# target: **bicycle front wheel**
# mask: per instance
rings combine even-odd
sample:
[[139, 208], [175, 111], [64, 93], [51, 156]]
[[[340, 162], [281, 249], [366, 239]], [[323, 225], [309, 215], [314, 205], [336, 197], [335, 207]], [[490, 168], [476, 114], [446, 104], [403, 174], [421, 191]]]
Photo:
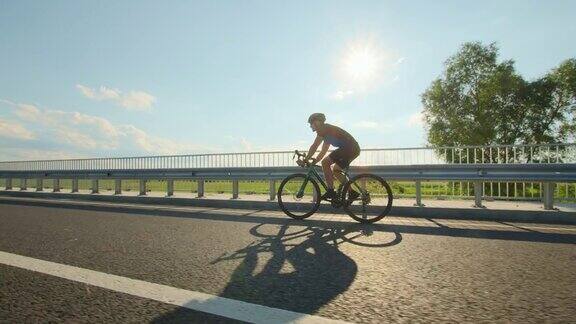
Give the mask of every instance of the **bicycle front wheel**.
[[342, 191], [344, 199], [344, 210], [354, 219], [362, 223], [373, 223], [378, 221], [387, 215], [391, 209], [393, 200], [392, 191], [388, 183], [378, 176], [371, 174], [361, 174], [354, 177], [347, 182]]
[[309, 217], [317, 211], [320, 205], [320, 190], [318, 185], [315, 181], [304, 174], [293, 174], [284, 179], [281, 183], [278, 190], [278, 202], [282, 210], [289, 216], [295, 219], [303, 219]]

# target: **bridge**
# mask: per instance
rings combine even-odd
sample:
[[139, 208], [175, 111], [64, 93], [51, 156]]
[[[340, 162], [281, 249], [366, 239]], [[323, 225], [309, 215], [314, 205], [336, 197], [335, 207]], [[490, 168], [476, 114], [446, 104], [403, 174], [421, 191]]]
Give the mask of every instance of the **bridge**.
[[[415, 191], [397, 200], [400, 207], [379, 223], [364, 226], [325, 206], [320, 213], [302, 222], [290, 219], [272, 207], [277, 181], [297, 169], [289, 165], [291, 152], [165, 157], [146, 157], [55, 161], [5, 162], [0, 168], [4, 186], [0, 192], [0, 276], [6, 280], [0, 280], [0, 321], [143, 322], [354, 322], [358, 323], [404, 321], [417, 318], [432, 321], [458, 321], [569, 322], [576, 316], [575, 265], [576, 226], [569, 221], [576, 214], [569, 207], [576, 169], [569, 145], [558, 147], [487, 147], [389, 150], [366, 156], [350, 170], [354, 173], [371, 171], [396, 183], [412, 183]], [[429, 183], [443, 183], [458, 200], [437, 200], [426, 191]], [[251, 181], [265, 184], [264, 190], [252, 194], [242, 190]], [[490, 189], [507, 184], [506, 196], [499, 197]], [[539, 191], [533, 196], [524, 194], [533, 183]], [[533, 219], [521, 219], [524, 214], [540, 215]], [[224, 190], [214, 190], [214, 183], [224, 184]]]
[[[415, 206], [422, 206], [423, 184], [443, 182], [446, 189], [446, 196], [453, 198], [473, 198], [476, 207], [483, 208], [483, 200], [540, 200], [545, 210], [553, 210], [555, 198], [576, 202], [576, 143], [539, 145], [511, 145], [382, 149], [365, 149], [351, 167], [352, 175], [365, 172], [377, 174], [388, 181], [413, 182]], [[117, 195], [122, 195], [122, 183], [130, 180], [138, 182], [138, 195], [145, 196], [149, 190], [147, 183], [156, 182], [169, 197], [174, 196], [175, 182], [184, 180], [196, 182], [190, 190], [196, 192], [198, 197], [204, 197], [206, 181], [228, 181], [233, 199], [239, 198], [241, 181], [268, 181], [268, 193], [270, 202], [275, 199], [277, 181], [301, 170], [294, 166], [293, 151], [239, 153], [105, 158], [34, 161], [16, 161], [0, 162], [0, 187], [4, 186], [5, 191], [0, 194], [8, 194], [18, 185], [20, 191], [26, 191], [31, 181], [37, 191], [44, 191], [46, 182], [51, 182], [48, 188], [59, 193], [63, 188], [60, 181], [68, 179], [70, 193], [79, 193], [81, 181], [89, 181], [88, 188], [93, 195], [100, 192], [101, 182], [107, 182], [107, 189]], [[406, 192], [401, 188], [394, 193], [397, 198]]]

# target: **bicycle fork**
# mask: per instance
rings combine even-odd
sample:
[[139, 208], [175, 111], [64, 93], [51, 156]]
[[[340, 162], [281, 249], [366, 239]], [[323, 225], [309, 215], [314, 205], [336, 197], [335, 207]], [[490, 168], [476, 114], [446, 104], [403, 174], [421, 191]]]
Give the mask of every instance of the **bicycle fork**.
[[303, 197], [306, 186], [308, 182], [309, 177], [306, 177], [303, 182], [300, 189], [299, 190], [296, 195], [297, 198], [299, 199]]

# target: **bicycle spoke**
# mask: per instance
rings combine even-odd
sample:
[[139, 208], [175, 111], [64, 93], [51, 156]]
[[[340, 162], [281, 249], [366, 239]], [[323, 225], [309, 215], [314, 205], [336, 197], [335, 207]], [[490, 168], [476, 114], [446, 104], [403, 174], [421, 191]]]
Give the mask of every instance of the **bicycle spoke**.
[[347, 213], [352, 217], [361, 222], [373, 222], [378, 220], [385, 216], [390, 210], [392, 202], [392, 194], [390, 189], [386, 182], [377, 176], [367, 174], [354, 177], [347, 185], [347, 203], [344, 207]]
[[296, 174], [288, 177], [282, 183], [279, 190], [278, 199], [280, 205], [284, 212], [291, 217], [301, 219], [309, 216], [318, 208], [318, 204], [314, 198], [318, 190], [315, 182], [304, 175], [300, 175]]

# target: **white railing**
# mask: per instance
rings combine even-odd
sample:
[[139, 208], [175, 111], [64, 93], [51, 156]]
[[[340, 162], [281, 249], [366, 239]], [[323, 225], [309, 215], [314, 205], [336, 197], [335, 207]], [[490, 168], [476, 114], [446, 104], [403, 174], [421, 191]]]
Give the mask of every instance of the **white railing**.
[[[469, 164], [473, 163], [484, 164], [495, 164], [560, 163], [576, 163], [576, 143], [561, 143], [559, 144], [525, 145], [462, 146], [460, 147], [363, 149], [360, 155], [351, 165], [356, 166], [454, 164]], [[122, 157], [104, 158], [30, 161], [10, 161], [0, 162], [0, 170], [9, 171], [43, 171], [66, 170], [115, 170], [140, 169], [215, 168], [250, 167], [273, 167], [294, 166], [293, 151], [278, 151], [274, 152], [261, 152], [206, 154], [159, 156]]]

